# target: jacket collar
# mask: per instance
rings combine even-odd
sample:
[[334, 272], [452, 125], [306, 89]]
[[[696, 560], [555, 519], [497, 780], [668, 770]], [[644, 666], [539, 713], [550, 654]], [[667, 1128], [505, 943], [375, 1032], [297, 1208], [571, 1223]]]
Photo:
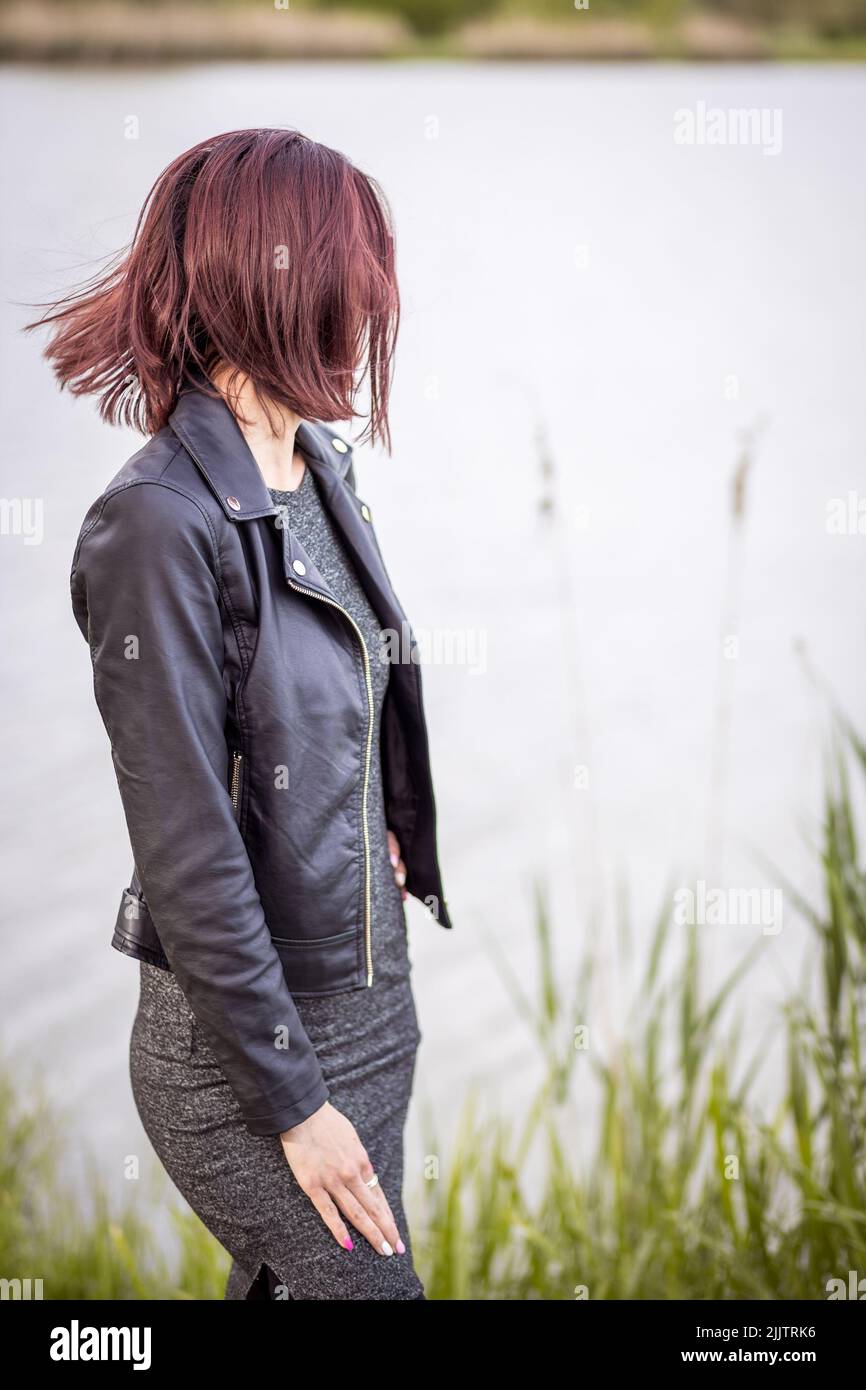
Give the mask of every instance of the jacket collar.
[[[222, 398], [191, 386], [182, 392], [168, 423], [214, 493], [227, 518], [235, 522], [277, 515], [281, 509], [273, 502], [262, 474], [232, 413]], [[296, 432], [295, 443], [321, 485], [325, 503], [359, 573], [359, 577], [383, 628], [402, 630], [407, 621], [391, 585], [372, 532], [368, 510], [345, 480], [352, 461], [352, 447], [322, 423], [301, 421]], [[336, 601], [330, 587], [293, 532], [287, 527], [283, 528], [283, 561], [287, 578]], [[297, 561], [304, 569], [294, 568]]]
[[[182, 391], [168, 424], [193, 460], [229, 519], [242, 521], [274, 513], [276, 509], [257, 464], [231, 411], [223, 399], [191, 385]], [[347, 475], [352, 457], [351, 446], [324, 425], [315, 422], [301, 421], [296, 432], [296, 446], [322, 481], [327, 483]]]

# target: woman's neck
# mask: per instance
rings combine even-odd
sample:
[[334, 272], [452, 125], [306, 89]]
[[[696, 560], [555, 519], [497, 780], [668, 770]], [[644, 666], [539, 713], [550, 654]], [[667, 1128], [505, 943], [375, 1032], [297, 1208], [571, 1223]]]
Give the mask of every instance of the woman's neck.
[[274, 429], [249, 379], [243, 376], [231, 382], [231, 368], [223, 367], [213, 373], [211, 379], [235, 415], [237, 423], [268, 487], [282, 491], [295, 491], [303, 479], [305, 467], [303, 456], [295, 449], [295, 436], [301, 417], [290, 410], [269, 402], [270, 415], [276, 425]]

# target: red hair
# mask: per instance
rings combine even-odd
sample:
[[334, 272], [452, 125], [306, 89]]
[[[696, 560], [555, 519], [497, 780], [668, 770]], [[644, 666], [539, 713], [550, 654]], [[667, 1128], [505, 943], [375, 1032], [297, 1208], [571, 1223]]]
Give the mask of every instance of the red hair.
[[[248, 377], [266, 411], [270, 401], [304, 418], [336, 421], [368, 416], [365, 437], [390, 447], [388, 400], [400, 305], [395, 273], [393, 232], [388, 205], [378, 185], [340, 153], [291, 130], [262, 128], [230, 132], [202, 142], [174, 160], [157, 179], [143, 207], [130, 249], [109, 269], [55, 303], [30, 328], [49, 323], [54, 328], [45, 353], [61, 385], [76, 395], [97, 394], [102, 418], [153, 434], [165, 426], [183, 383], [223, 365], [231, 369], [230, 384]], [[354, 409], [363, 380], [369, 383], [369, 412]]]

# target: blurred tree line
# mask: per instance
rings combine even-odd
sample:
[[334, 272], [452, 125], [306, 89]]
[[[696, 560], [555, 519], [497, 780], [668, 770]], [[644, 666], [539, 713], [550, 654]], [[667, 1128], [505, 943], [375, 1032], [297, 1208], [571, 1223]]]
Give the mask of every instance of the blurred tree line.
[[866, 33], [866, 0], [585, 0], [584, 4], [572, 0], [306, 0], [306, 7], [323, 9], [373, 11], [399, 15], [417, 33], [428, 35], [442, 34], [473, 18], [489, 17], [494, 14], [517, 15], [553, 20], [566, 18], [573, 9], [585, 9], [596, 18], [621, 17], [645, 20], [653, 24], [672, 24], [690, 12], [717, 13], [763, 27], [798, 27], [829, 37]]
[[842, 37], [846, 35], [866, 33], [866, 0], [706, 0], [701, 8], [734, 16], [740, 19], [772, 27], [788, 25], [805, 28], [828, 37]]
[[[497, 15], [550, 21], [565, 20], [575, 10], [586, 11], [593, 19], [622, 18], [641, 20], [657, 27], [671, 27], [690, 13], [716, 14], [763, 28], [794, 28], [832, 39], [866, 34], [866, 0], [274, 0], [275, 7], [302, 10], [327, 10], [399, 16], [415, 33], [429, 38], [444, 35], [468, 21]], [[172, 0], [133, 0], [137, 7], [158, 9], [161, 3], [170, 7]], [[263, 0], [217, 0], [224, 5], [255, 4], [260, 7]], [[58, 0], [62, 4], [74, 6], [81, 0]], [[191, 0], [196, 3], [213, 5], [213, 0]]]

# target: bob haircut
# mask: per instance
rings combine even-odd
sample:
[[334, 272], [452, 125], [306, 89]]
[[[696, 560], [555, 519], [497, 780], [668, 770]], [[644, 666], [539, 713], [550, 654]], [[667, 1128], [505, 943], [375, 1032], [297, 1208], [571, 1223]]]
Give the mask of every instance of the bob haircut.
[[[153, 435], [165, 426], [184, 384], [228, 367], [226, 394], [236, 414], [241, 378], [248, 378], [273, 428], [279, 428], [268, 405], [290, 409], [304, 419], [338, 422], [368, 416], [365, 438], [391, 449], [388, 406], [393, 357], [400, 311], [390, 210], [378, 184], [340, 153], [291, 130], [263, 128], [229, 132], [202, 142], [174, 160], [155, 181], [141, 212], [131, 246], [106, 270], [55, 303], [29, 329], [49, 324], [53, 330], [45, 353], [61, 385], [76, 395], [96, 394], [103, 419]], [[369, 381], [369, 412], [354, 409], [364, 379]]]

